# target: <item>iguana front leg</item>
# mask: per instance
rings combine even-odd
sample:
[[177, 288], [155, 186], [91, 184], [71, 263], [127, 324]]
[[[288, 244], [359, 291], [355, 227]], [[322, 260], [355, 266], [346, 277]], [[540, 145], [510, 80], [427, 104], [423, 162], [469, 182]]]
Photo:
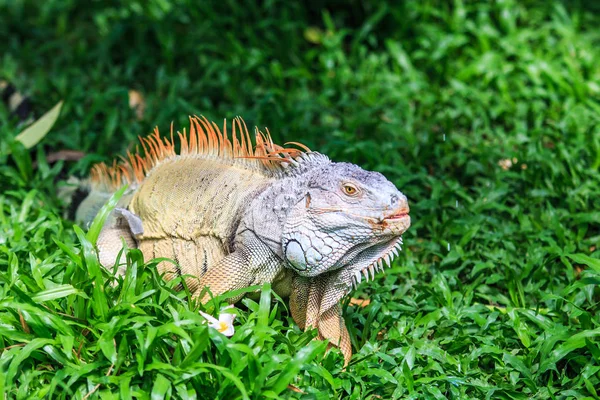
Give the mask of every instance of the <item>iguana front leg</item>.
[[317, 328], [318, 334], [317, 339], [330, 341], [331, 345], [338, 347], [344, 356], [345, 365], [349, 362], [352, 355], [352, 351], [350, 337], [344, 321], [341, 307], [339, 302], [345, 293], [343, 289], [333, 283], [338, 279], [337, 274], [333, 273], [312, 278], [296, 276], [293, 281], [292, 293], [290, 297], [290, 308], [292, 316], [301, 329]]
[[[208, 287], [214, 297], [229, 291], [240, 289], [254, 285], [273, 282], [283, 271], [283, 264], [281, 259], [270, 249], [249, 229], [239, 233], [234, 244], [234, 251], [212, 266], [201, 278], [196, 295], [199, 295], [204, 287]], [[205, 293], [201, 300], [203, 304], [210, 300], [210, 293]], [[243, 295], [230, 299], [231, 303], [238, 301]]]
[[[229, 291], [251, 286], [254, 278], [244, 266], [249, 265], [249, 258], [245, 249], [239, 249], [222, 259], [201, 278], [197, 289], [194, 295], [194, 298], [201, 293], [203, 288], [207, 287], [211, 293], [205, 292], [201, 300], [202, 304], [208, 302], [211, 298], [210, 294], [216, 296]], [[234, 303], [239, 298], [234, 298]]]
[[348, 364], [352, 355], [350, 336], [344, 321], [341, 305], [338, 303], [321, 313], [318, 319], [318, 327], [319, 333], [322, 339], [328, 339], [330, 343], [339, 348], [343, 355], [345, 365]]
[[125, 209], [121, 208], [117, 208], [112, 211], [107, 220], [98, 237], [97, 245], [99, 261], [104, 267], [108, 269], [115, 265], [115, 261], [119, 265], [118, 274], [125, 275], [125, 260], [123, 253], [118, 261], [117, 256], [122, 249], [124, 240], [128, 248], [137, 248], [136, 236], [143, 234], [143, 228], [141, 219], [136, 215]]

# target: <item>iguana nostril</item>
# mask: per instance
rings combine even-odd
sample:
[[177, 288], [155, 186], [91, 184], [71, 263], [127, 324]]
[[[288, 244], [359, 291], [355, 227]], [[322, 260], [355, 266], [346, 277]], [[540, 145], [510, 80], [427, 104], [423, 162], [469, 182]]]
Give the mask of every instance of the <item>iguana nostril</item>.
[[407, 197], [403, 194], [400, 194], [398, 201], [398, 206], [401, 208], [405, 208], [408, 212], [409, 206]]
[[390, 195], [390, 202], [392, 209], [405, 209], [408, 211], [409, 207], [407, 198], [404, 194], [400, 193], [398, 193]]

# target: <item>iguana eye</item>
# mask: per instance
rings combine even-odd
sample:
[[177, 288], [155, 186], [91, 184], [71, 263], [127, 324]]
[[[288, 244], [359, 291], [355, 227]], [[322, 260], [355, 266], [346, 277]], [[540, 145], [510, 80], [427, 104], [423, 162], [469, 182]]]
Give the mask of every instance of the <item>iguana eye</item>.
[[349, 183], [345, 183], [344, 185], [343, 183], [343, 190], [346, 195], [351, 196], [356, 196], [358, 193], [359, 192], [357, 187], [354, 185]]

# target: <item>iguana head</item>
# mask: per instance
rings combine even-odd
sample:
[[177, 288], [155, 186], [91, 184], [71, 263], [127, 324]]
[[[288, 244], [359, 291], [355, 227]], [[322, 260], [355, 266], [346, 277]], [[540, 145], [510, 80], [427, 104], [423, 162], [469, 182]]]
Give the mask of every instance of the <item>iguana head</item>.
[[383, 262], [390, 263], [401, 243], [401, 236], [410, 226], [409, 208], [407, 198], [389, 181], [381, 173], [366, 171], [354, 164], [329, 162], [307, 171], [307, 185], [305, 197], [293, 207], [287, 215], [283, 230], [282, 247], [283, 254], [289, 266], [301, 276], [312, 277], [335, 271], [344, 272], [335, 274], [342, 279], [348, 288], [353, 284], [361, 281], [361, 273], [367, 279], [374, 274], [376, 270], [383, 269]]

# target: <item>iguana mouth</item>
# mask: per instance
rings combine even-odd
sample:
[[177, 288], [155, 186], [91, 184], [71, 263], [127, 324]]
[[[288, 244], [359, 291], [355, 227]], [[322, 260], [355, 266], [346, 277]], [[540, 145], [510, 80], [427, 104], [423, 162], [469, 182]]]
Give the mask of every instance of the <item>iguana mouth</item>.
[[391, 212], [383, 213], [376, 217], [372, 216], [364, 217], [374, 229], [379, 229], [389, 227], [387, 226], [396, 224], [401, 221], [405, 221], [406, 219], [410, 219], [408, 207], [404, 207], [399, 209], [393, 210]]
[[365, 281], [374, 280], [375, 274], [377, 272], [383, 272], [386, 264], [391, 269], [392, 262], [402, 249], [401, 247], [403, 242], [401, 237], [398, 237], [389, 242], [386, 249], [383, 254], [383, 255], [376, 258], [368, 265], [354, 272], [351, 279], [351, 285], [354, 290], [361, 282], [364, 276]]
[[397, 220], [402, 219], [410, 215], [408, 210], [402, 210], [390, 216], [385, 217], [384, 220]]
[[396, 220], [404, 218], [408, 216], [409, 216], [410, 209], [409, 209], [408, 205], [404, 205], [397, 208], [388, 213], [383, 215], [383, 220], [386, 221]]

